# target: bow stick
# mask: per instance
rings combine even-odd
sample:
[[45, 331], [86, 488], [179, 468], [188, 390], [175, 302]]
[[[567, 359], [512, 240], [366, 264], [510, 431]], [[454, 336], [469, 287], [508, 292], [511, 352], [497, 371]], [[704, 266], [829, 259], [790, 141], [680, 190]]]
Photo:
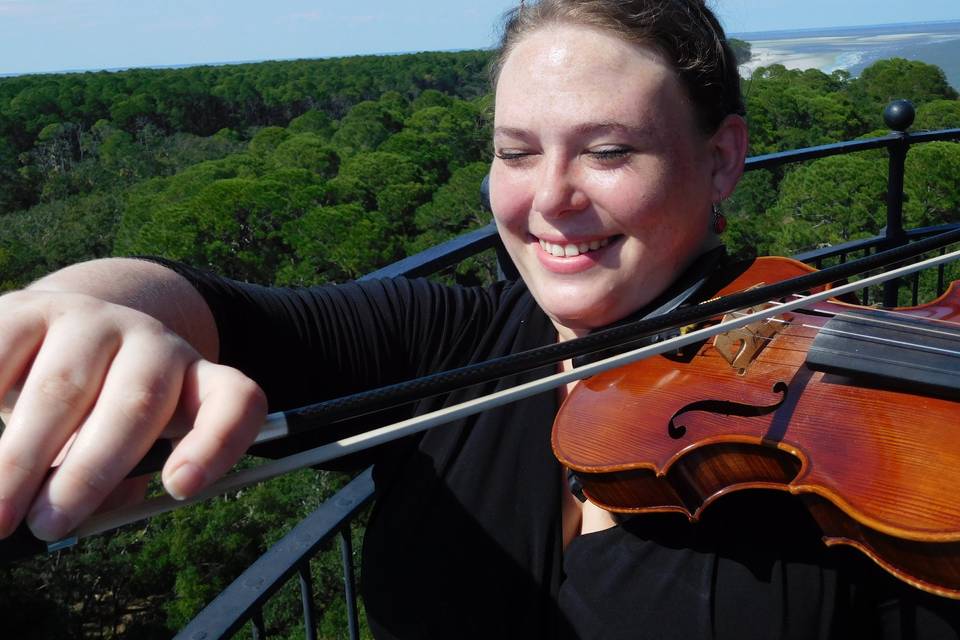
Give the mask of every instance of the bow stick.
[[165, 496], [154, 498], [139, 504], [92, 516], [82, 524], [68, 537], [44, 546], [50, 552], [74, 545], [79, 539], [98, 534], [225, 493], [243, 488], [300, 469], [313, 466], [493, 408], [541, 393], [584, 378], [649, 357], [677, 349], [761, 320], [869, 286], [907, 275], [960, 258], [960, 250], [811, 295], [798, 297], [790, 302], [773, 302], [769, 308], [671, 338], [632, 351], [609, 357], [573, 370], [559, 373], [399, 422], [292, 455], [263, 465], [226, 476], [194, 496], [181, 501]]
[[672, 328], [693, 325], [723, 314], [799, 293], [874, 269], [884, 267], [960, 241], [960, 228], [853, 261], [688, 307], [682, 307], [661, 316], [637, 320], [569, 341], [553, 344], [463, 367], [433, 374], [420, 378], [321, 402], [287, 412], [291, 431], [296, 432], [328, 425], [336, 422], [530, 370], [579, 356], [635, 342]]

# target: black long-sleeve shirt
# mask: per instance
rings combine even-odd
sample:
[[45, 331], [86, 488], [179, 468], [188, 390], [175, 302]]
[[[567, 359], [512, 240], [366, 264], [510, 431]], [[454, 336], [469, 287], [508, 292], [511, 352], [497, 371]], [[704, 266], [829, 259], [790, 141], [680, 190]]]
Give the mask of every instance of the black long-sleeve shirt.
[[[549, 392], [404, 439], [353, 459], [353, 464], [375, 463], [376, 499], [363, 550], [362, 587], [369, 623], [377, 638], [626, 638], [675, 639], [960, 638], [960, 603], [925, 594], [898, 582], [850, 549], [826, 549], [810, 516], [791, 495], [746, 491], [717, 500], [697, 526], [674, 514], [634, 517], [611, 529], [580, 536], [563, 550], [560, 490], [563, 471], [550, 450], [550, 430], [557, 408], [556, 393]], [[488, 288], [450, 288], [420, 280], [385, 280], [297, 290], [271, 289], [228, 281], [172, 264], [197, 287], [214, 313], [220, 334], [222, 362], [242, 369], [264, 388], [274, 411], [556, 342], [557, 332], [522, 282], [496, 284]], [[541, 370], [420, 402], [412, 411], [421, 413], [552, 372]], [[310, 438], [331, 440], [361, 427], [362, 419]], [[260, 450], [279, 454], [277, 445]]]

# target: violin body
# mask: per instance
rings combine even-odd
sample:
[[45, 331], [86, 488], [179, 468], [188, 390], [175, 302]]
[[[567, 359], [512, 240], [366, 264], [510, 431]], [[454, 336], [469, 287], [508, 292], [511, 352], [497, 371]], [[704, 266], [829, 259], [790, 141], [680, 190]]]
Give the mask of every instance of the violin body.
[[[813, 341], [832, 314], [856, 307], [831, 300], [817, 305], [811, 313], [791, 312], [778, 319], [781, 324], [748, 362], [730, 363], [734, 355], [720, 353], [726, 343], [709, 341], [687, 353], [651, 358], [583, 380], [571, 392], [559, 412], [553, 433], [553, 449], [559, 461], [576, 473], [589, 500], [609, 511], [622, 513], [679, 512], [695, 522], [714, 501], [733, 491], [770, 488], [791, 493], [803, 501], [821, 528], [826, 545], [844, 544], [857, 548], [901, 580], [938, 595], [960, 599], [960, 402], [943, 393], [917, 393], [900, 385], [812, 370], [805, 365]], [[762, 258], [718, 295], [808, 272], [811, 268], [787, 258]], [[938, 300], [920, 307], [897, 309], [898, 313], [944, 321], [960, 317], [960, 288], [955, 284]]]

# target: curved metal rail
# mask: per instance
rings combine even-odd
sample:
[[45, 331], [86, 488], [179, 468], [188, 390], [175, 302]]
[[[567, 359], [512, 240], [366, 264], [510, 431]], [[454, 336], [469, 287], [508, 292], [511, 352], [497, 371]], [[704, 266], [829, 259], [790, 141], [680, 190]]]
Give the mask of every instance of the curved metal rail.
[[[300, 575], [306, 638], [316, 638], [309, 563], [310, 558], [335, 536], [340, 535], [351, 640], [360, 638], [355, 602], [350, 523], [370, 501], [375, 489], [368, 468], [343, 489], [300, 523], [242, 574], [175, 637], [180, 640], [207, 640], [231, 636], [249, 621], [253, 622], [252, 631], [254, 639], [267, 637], [263, 626], [262, 605], [295, 573]], [[960, 140], [960, 128], [914, 134], [905, 132], [912, 120], [902, 128], [884, 137], [845, 142], [752, 157], [746, 161], [746, 170], [769, 169], [820, 158], [882, 148], [889, 150], [889, 175], [887, 199], [887, 226], [882, 235], [800, 254], [794, 257], [818, 267], [828, 260], [845, 261], [850, 254], [866, 254], [960, 227], [960, 223], [904, 231], [902, 220], [904, 159], [911, 145], [935, 141]], [[515, 275], [499, 242], [495, 224], [491, 224], [412, 256], [365, 276], [371, 278], [430, 275], [488, 249], [496, 249], [503, 269]], [[884, 303], [895, 307], [901, 283], [895, 282], [884, 290]], [[944, 274], [941, 266], [938, 279], [938, 293], [944, 290]], [[918, 279], [914, 278], [912, 287], [914, 304], [917, 297]]]

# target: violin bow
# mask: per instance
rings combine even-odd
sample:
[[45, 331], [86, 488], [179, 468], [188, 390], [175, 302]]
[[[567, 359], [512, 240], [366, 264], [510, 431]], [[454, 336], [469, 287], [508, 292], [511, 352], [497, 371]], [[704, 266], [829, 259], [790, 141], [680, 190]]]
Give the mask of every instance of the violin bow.
[[[286, 412], [286, 423], [282, 426], [274, 425], [270, 439], [278, 438], [279, 428], [288, 429], [290, 434], [301, 432], [493, 380], [554, 364], [572, 358], [636, 342], [673, 328], [693, 325], [724, 314], [803, 292], [868, 271], [889, 266], [960, 241], [960, 228], [855, 260], [778, 282], [678, 309], [660, 316], [641, 319], [599, 331], [579, 338], [428, 375], [423, 377], [320, 402]], [[870, 286], [862, 283], [857, 289]]]
[[[313, 430], [338, 422], [539, 368], [573, 358], [635, 343], [675, 327], [694, 325], [714, 317], [846, 279], [851, 276], [906, 260], [960, 241], [960, 228], [852, 261], [779, 282], [687, 307], [683, 307], [660, 316], [641, 319], [599, 331], [577, 339], [548, 345], [386, 386], [332, 399], [270, 415], [253, 444], [257, 445]], [[127, 477], [159, 471], [172, 451], [171, 440], [159, 440]]]
[[[744, 315], [588, 364], [570, 371], [558, 373], [376, 429], [225, 476], [194, 496], [179, 501], [169, 496], [156, 497], [142, 503], [91, 516], [67, 537], [51, 543], [36, 541], [28, 555], [38, 552], [37, 545], [49, 552], [73, 546], [81, 539], [102, 533], [216, 496], [274, 478], [287, 473], [326, 462], [494, 408], [532, 396], [587, 377], [649, 357], [678, 349], [761, 320], [922, 270], [950, 262], [960, 257], [960, 250], [910, 265], [786, 302], [772, 302], [769, 308]], [[698, 305], [702, 309], [732, 296]], [[707, 319], [731, 310], [716, 312], [711, 309]], [[737, 308], [756, 306], [757, 301]]]

